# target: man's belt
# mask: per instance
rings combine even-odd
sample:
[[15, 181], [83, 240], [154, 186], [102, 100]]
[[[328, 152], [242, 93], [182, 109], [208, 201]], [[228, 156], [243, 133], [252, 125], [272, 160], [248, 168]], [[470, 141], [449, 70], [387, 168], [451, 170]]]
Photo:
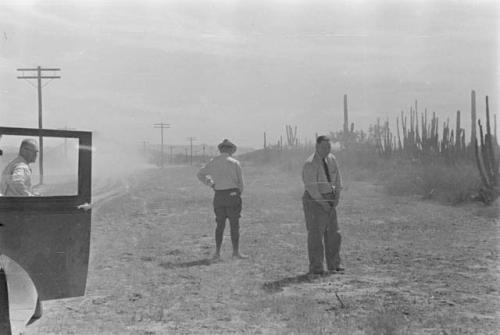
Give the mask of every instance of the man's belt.
[[230, 194], [234, 192], [236, 192], [239, 196], [240, 192], [239, 188], [230, 188], [232, 189], [215, 190], [215, 193], [218, 194]]

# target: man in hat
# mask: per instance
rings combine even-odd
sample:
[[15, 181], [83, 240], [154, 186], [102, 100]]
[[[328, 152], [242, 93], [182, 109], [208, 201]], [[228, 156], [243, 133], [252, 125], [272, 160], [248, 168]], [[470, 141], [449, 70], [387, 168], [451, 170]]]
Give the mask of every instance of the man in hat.
[[35, 162], [39, 151], [36, 141], [32, 139], [26, 139], [21, 142], [18, 156], [7, 165], [3, 171], [0, 183], [0, 194], [7, 196], [33, 196], [38, 195], [33, 189], [31, 179], [32, 172], [29, 164]]
[[243, 180], [241, 167], [239, 161], [231, 157], [237, 149], [236, 145], [227, 139], [224, 139], [218, 146], [220, 154], [212, 159], [203, 167], [199, 171], [197, 175], [198, 179], [203, 183], [212, 188], [215, 192], [213, 202], [217, 225], [215, 232], [216, 250], [212, 260], [220, 260], [220, 251], [222, 243], [226, 220], [229, 219], [231, 234], [231, 238], [233, 249], [233, 257], [242, 259], [247, 257], [240, 253], [239, 248], [239, 220], [242, 207], [242, 202], [241, 195], [243, 191]]
[[303, 205], [308, 235], [307, 241], [309, 261], [309, 273], [314, 274], [324, 274], [323, 261], [325, 257], [329, 274], [345, 270], [341, 267], [339, 254], [341, 241], [341, 236], [338, 227], [336, 208], [339, 202], [342, 186], [341, 177], [335, 157], [331, 152], [331, 146], [330, 139], [326, 136], [319, 136], [316, 141], [316, 152], [306, 160], [303, 169], [303, 179], [305, 190], [303, 197]]

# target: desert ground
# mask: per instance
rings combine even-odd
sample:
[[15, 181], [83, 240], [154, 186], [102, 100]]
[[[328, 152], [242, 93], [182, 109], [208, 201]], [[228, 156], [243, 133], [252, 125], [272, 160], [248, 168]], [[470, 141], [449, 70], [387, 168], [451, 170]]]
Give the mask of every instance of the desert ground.
[[499, 229], [498, 206], [486, 207], [478, 203], [453, 206], [415, 197], [388, 196], [375, 182], [356, 181], [346, 176], [338, 216], [343, 238], [342, 251], [345, 274], [311, 277], [305, 275], [308, 270], [305, 227], [301, 201], [303, 189], [299, 172], [244, 164], [245, 188], [241, 224], [241, 249], [249, 258], [245, 260], [232, 260], [228, 226], [226, 229], [221, 262], [211, 263], [210, 258], [214, 248], [214, 216], [212, 210], [212, 192], [195, 178], [197, 167], [185, 166], [143, 169], [117, 179], [95, 181], [91, 252], [86, 295], [82, 297], [44, 302], [44, 314], [41, 320], [28, 327], [27, 334], [372, 334], [497, 334], [500, 328], [499, 269], [498, 257]]

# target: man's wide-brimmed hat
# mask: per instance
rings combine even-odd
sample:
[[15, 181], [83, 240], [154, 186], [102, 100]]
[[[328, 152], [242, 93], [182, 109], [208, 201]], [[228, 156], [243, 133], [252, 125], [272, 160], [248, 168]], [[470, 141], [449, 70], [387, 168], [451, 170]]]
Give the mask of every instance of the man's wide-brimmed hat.
[[223, 148], [231, 148], [235, 151], [237, 148], [237, 146], [233, 143], [227, 139], [225, 139], [218, 145], [218, 149], [221, 150]]

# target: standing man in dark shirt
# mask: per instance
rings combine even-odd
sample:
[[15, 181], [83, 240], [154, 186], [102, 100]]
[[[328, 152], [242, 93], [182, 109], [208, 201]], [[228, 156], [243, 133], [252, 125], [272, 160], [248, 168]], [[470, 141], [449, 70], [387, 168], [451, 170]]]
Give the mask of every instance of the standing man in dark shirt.
[[339, 202], [342, 185], [341, 177], [335, 157], [331, 152], [331, 146], [330, 139], [326, 136], [319, 136], [316, 141], [316, 152], [306, 160], [303, 169], [303, 179], [305, 190], [303, 197], [303, 207], [305, 215], [306, 225], [308, 236], [309, 273], [314, 274], [324, 274], [324, 258], [326, 258], [327, 269], [329, 273], [339, 272], [344, 270], [341, 266], [340, 252], [341, 238], [338, 226], [336, 208]]

